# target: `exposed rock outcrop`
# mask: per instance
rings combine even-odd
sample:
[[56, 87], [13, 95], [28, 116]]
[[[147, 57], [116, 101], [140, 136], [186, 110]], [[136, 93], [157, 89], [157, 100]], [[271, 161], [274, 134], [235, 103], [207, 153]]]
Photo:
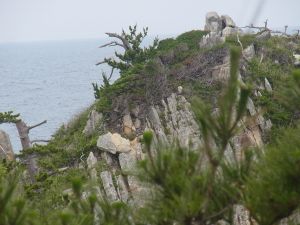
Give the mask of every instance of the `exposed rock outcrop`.
[[232, 18], [227, 15], [224, 15], [220, 16], [215, 12], [210, 12], [206, 14], [206, 23], [204, 29], [210, 33], [208, 34], [202, 38], [199, 44], [200, 48], [210, 48], [216, 45], [221, 44], [225, 42], [225, 38], [234, 35], [238, 34], [242, 34], [242, 30], [238, 28]]
[[1, 130], [0, 131], [0, 159], [3, 158], [7, 159], [8, 160], [14, 160], [14, 154], [13, 149], [11, 144], [10, 139], [8, 134]]
[[97, 148], [98, 146], [101, 150], [109, 152], [113, 154], [125, 152], [129, 152], [131, 149], [129, 140], [121, 137], [121, 135], [117, 133], [112, 134], [112, 133], [109, 132], [105, 134], [100, 136], [99, 137], [97, 143]]
[[96, 110], [92, 110], [89, 115], [89, 117], [87, 121], [86, 126], [84, 128], [83, 133], [88, 136], [89, 135], [91, 135], [96, 131], [97, 127], [98, 126], [99, 126], [103, 118], [103, 116], [102, 114], [97, 112]]

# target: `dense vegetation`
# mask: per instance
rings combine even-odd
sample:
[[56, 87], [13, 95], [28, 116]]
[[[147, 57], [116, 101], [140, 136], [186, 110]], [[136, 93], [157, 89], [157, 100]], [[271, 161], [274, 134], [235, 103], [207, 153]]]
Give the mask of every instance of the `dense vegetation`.
[[[129, 67], [124, 67], [120, 78], [112, 84], [106, 82], [100, 87], [94, 85], [96, 99], [95, 108], [104, 114], [104, 119], [109, 123], [113, 110], [118, 102], [143, 105], [154, 104], [170, 94], [180, 85], [187, 89], [186, 96], [191, 102], [203, 136], [203, 147], [196, 151], [175, 147], [156, 146], [158, 152], [154, 158], [151, 147], [153, 141], [152, 132], [144, 132], [143, 141], [147, 158], [140, 162], [136, 177], [143, 183], [152, 187], [151, 194], [143, 206], [138, 207], [120, 202], [111, 202], [98, 196], [94, 187], [102, 183], [93, 181], [89, 176], [89, 171], [84, 163], [90, 151], [97, 152], [96, 141], [98, 136], [106, 131], [100, 129], [88, 137], [81, 134], [93, 106], [82, 113], [68, 124], [57, 131], [50, 143], [44, 146], [37, 145], [22, 152], [18, 158], [22, 159], [33, 153], [38, 156], [38, 162], [41, 168], [34, 183], [27, 182], [22, 162], [0, 162], [0, 225], [47, 224], [99, 224], [143, 224], [214, 224], [221, 219], [231, 224], [235, 204], [242, 204], [249, 209], [252, 217], [262, 225], [274, 224], [291, 213], [299, 207], [300, 195], [299, 189], [300, 130], [299, 123], [300, 71], [293, 71], [291, 51], [283, 38], [272, 37], [270, 40], [258, 41], [252, 35], [240, 37], [244, 47], [254, 42], [257, 50], [263, 49], [264, 61], [255, 56], [247, 65], [246, 84], [241, 84], [238, 80], [238, 71], [242, 60], [239, 46], [233, 38], [228, 38], [225, 43], [212, 49], [200, 49], [198, 43], [201, 38], [207, 32], [199, 31], [193, 31], [182, 34], [175, 39], [161, 40], [143, 60], [134, 59]], [[247, 99], [250, 95], [274, 124], [268, 135], [264, 149], [245, 149], [245, 159], [230, 161], [224, 155], [230, 139], [236, 134], [238, 121], [245, 115]], [[231, 48], [230, 73], [228, 84], [222, 86], [219, 82], [211, 83], [195, 78], [195, 73], [183, 74], [194, 65], [195, 57], [202, 57], [204, 65], [198, 68], [202, 69], [214, 65], [209, 59], [213, 55], [223, 55]], [[267, 77], [273, 88], [273, 92], [261, 91], [261, 96], [254, 96], [251, 87], [259, 85]], [[10, 112], [0, 115], [0, 122], [8, 122], [18, 118]], [[213, 105], [219, 109], [218, 115], [210, 113]], [[100, 161], [97, 170], [102, 171], [107, 165]], [[131, 39], [136, 33], [136, 28], [131, 28]], [[143, 36], [142, 32], [138, 37], [138, 48]], [[72, 195], [63, 192], [72, 187]], [[208, 165], [203, 167], [204, 160]]]

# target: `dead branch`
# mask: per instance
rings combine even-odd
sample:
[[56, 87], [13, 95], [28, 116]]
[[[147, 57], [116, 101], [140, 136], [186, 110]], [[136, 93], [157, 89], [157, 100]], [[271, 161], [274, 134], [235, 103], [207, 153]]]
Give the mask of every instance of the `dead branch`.
[[106, 63], [106, 61], [104, 60], [95, 64], [96, 66]]
[[35, 125], [31, 126], [30, 126], [27, 128], [28, 130], [29, 131], [34, 128], [42, 125], [48, 122], [46, 121], [48, 120], [45, 120]]
[[108, 81], [110, 81], [110, 79], [111, 79], [115, 68], [112, 67], [110, 75], [108, 78]]
[[110, 37], [116, 38], [120, 40], [120, 42], [121, 40], [123, 44], [123, 48], [126, 50], [130, 50], [132, 49], [128, 41], [127, 39], [126, 41], [126, 38], [122, 36], [115, 33], [107, 33], [109, 32], [105, 33]]
[[99, 46], [99, 48], [101, 48], [109, 46], [109, 47], [118, 46], [123, 47], [125, 50], [125, 46], [123, 44], [116, 42], [118, 41], [113, 41], [111, 42], [110, 42], [106, 44]]

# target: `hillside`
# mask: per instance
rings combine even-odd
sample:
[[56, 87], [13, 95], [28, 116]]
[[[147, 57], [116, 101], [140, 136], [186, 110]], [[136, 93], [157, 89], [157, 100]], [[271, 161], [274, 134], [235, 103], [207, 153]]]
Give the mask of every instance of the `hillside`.
[[[99, 89], [99, 97], [94, 104], [59, 129], [47, 145], [35, 145], [18, 155], [19, 162], [5, 160], [3, 176], [12, 173], [16, 167], [23, 172], [29, 162], [35, 174], [34, 182], [30, 182], [26, 171], [18, 177], [17, 193], [27, 200], [27, 205], [38, 224], [60, 224], [57, 218], [61, 216], [62, 224], [258, 224], [288, 224], [286, 217], [292, 215], [292, 224], [299, 224], [300, 220], [293, 214], [299, 206], [300, 195], [299, 186], [299, 150], [298, 129], [299, 109], [299, 87], [292, 74], [297, 65], [293, 54], [300, 54], [300, 41], [298, 36], [273, 36], [268, 29], [254, 34], [248, 34], [240, 30], [229, 16], [219, 16], [215, 13], [207, 13], [205, 31], [195, 30], [184, 33], [175, 38], [161, 40], [150, 59], [134, 64], [113, 83], [104, 85]], [[100, 202], [89, 211], [89, 203], [94, 202], [92, 192]], [[76, 212], [63, 215], [59, 213], [72, 207]], [[24, 223], [7, 223], [0, 220], [0, 224], [28, 224]], [[17, 213], [15, 207], [11, 206], [11, 214]], [[271, 174], [270, 169], [276, 174]]]

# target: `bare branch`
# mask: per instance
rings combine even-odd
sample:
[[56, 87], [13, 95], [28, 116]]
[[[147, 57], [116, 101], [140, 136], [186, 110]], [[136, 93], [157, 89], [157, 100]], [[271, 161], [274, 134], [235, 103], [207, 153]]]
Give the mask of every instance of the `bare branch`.
[[118, 39], [121, 40], [124, 46], [125, 51], [126, 50], [130, 50], [131, 48], [130, 44], [129, 44], [128, 40], [127, 40], [122, 36], [115, 33], [106, 33], [109, 37], [113, 37]]
[[104, 60], [95, 64], [96, 66], [106, 63], [106, 61]]
[[112, 67], [110, 75], [108, 79], [109, 82], [110, 80], [111, 79], [115, 68], [113, 67]]
[[46, 120], [42, 121], [42, 122], [32, 126], [30, 126], [26, 129], [28, 129], [28, 131], [32, 129], [42, 125], [48, 122], [46, 121], [48, 120]]
[[107, 47], [107, 46], [111, 47], [115, 46], [119, 46], [125, 49], [127, 48], [122, 44], [115, 41], [111, 41], [113, 42], [110, 42], [106, 44], [99, 46], [99, 48]]

